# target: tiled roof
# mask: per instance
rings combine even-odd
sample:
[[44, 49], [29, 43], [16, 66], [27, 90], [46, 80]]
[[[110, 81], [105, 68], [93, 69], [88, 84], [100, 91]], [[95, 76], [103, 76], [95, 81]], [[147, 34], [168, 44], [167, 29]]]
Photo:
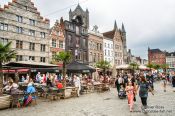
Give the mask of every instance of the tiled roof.
[[103, 37], [104, 35], [105, 37], [113, 39], [115, 34], [115, 30], [114, 30], [107, 32], [103, 33]]
[[159, 49], [150, 49], [151, 52], [163, 52]]

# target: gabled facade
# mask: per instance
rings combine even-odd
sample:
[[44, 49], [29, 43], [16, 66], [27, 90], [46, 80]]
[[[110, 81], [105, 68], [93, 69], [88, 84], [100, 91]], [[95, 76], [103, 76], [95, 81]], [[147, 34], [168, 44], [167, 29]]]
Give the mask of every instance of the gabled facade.
[[57, 20], [52, 28], [51, 27], [50, 34], [50, 60], [52, 61], [55, 54], [57, 53], [65, 50], [65, 41], [64, 34], [64, 30], [63, 26], [62, 26], [64, 22], [63, 23], [63, 18], [61, 18], [60, 21]]
[[127, 64], [127, 53], [126, 38], [126, 34], [125, 29], [123, 24], [122, 23], [122, 28], [120, 29], [118, 29], [116, 21], [115, 21], [113, 30], [108, 32], [103, 33], [104, 38], [107, 38], [112, 40], [113, 42], [113, 51], [114, 63], [116, 66], [124, 64]]
[[38, 11], [34, 4], [31, 0], [12, 0], [12, 2], [10, 2], [2, 8], [0, 8], [0, 41], [5, 44], [8, 41], [12, 41], [12, 49], [15, 49], [17, 52], [17, 56], [16, 61], [30, 61], [28, 60], [35, 62], [49, 62], [49, 31], [50, 21], [47, 19], [43, 19], [43, 18]]
[[88, 39], [88, 44], [89, 60], [89, 65], [93, 66], [95, 67], [97, 62], [104, 60], [103, 57], [103, 36], [100, 32], [99, 34], [98, 27], [96, 26], [95, 25], [91, 31], [88, 31], [88, 36], [89, 34]]
[[70, 51], [72, 54], [72, 59], [73, 61], [77, 61], [86, 64], [88, 64], [88, 58], [89, 60], [88, 53], [88, 32], [87, 28], [89, 24], [85, 22], [84, 16], [85, 11], [78, 5], [74, 11], [72, 13], [70, 10], [70, 17], [69, 15], [70, 20], [68, 21], [64, 21], [64, 25], [65, 43], [65, 51]]

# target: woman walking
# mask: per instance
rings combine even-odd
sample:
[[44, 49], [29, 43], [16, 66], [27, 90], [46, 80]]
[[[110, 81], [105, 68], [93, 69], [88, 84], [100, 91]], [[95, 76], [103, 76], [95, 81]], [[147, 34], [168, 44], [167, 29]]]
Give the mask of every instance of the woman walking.
[[139, 87], [140, 87], [139, 91], [139, 95], [141, 99], [142, 104], [143, 106], [142, 105], [142, 109], [144, 112], [147, 107], [147, 102], [148, 94], [148, 90], [150, 90], [152, 94], [153, 95], [154, 95], [150, 85], [149, 84], [146, 80], [147, 79], [143, 76], [141, 76], [140, 79]]
[[166, 92], [166, 88], [167, 82], [166, 74], [164, 73], [162, 74], [162, 78], [163, 84], [164, 92]]
[[128, 98], [128, 103], [130, 110], [131, 113], [133, 111], [134, 97], [134, 88], [131, 82], [129, 82], [128, 85], [127, 84], [125, 91], [126, 89], [126, 93]]

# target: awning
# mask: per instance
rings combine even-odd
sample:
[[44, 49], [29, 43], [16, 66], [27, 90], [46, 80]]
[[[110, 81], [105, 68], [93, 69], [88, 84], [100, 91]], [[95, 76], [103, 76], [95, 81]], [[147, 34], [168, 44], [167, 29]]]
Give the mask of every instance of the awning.
[[3, 65], [5, 66], [18, 67], [24, 67], [37, 68], [45, 68], [54, 67], [58, 67], [58, 65], [56, 65], [45, 63], [38, 62], [28, 61], [20, 61], [16, 62], [10, 62], [6, 64]]
[[78, 61], [73, 61], [73, 62], [67, 65], [67, 70], [68, 72], [81, 73], [85, 73], [94, 72], [97, 70], [93, 68], [92, 68], [85, 64], [77, 62]]

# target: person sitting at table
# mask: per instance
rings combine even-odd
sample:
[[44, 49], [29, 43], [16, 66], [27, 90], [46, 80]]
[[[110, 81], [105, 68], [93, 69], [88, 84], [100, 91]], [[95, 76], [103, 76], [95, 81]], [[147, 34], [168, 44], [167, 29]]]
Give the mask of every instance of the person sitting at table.
[[46, 82], [47, 82], [47, 86], [49, 87], [53, 87], [51, 80], [51, 76], [49, 75]]
[[19, 91], [18, 86], [19, 88], [18, 84], [14, 83], [15, 82], [11, 79], [9, 80], [10, 90], [10, 94], [17, 94]]
[[63, 88], [63, 84], [59, 81], [55, 82], [57, 83], [56, 87], [58, 88], [58, 92], [60, 92], [60, 88], [61, 90]]
[[25, 81], [25, 77], [23, 76], [22, 75], [21, 82], [24, 82]]

